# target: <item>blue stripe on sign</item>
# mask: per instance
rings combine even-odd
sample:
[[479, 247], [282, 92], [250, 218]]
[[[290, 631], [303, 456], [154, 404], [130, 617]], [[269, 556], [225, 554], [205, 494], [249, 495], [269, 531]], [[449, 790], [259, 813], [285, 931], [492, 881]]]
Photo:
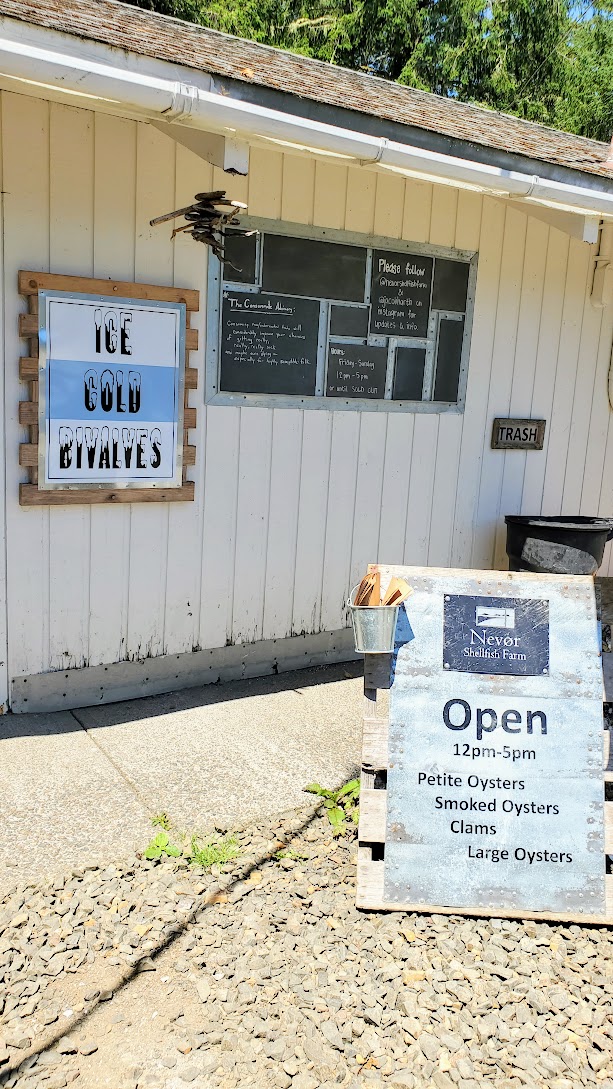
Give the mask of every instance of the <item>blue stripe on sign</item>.
[[[163, 422], [173, 422], [175, 418], [176, 397], [175, 384], [178, 371], [172, 367], [132, 365], [61, 360], [50, 360], [48, 365], [49, 398], [47, 408], [47, 418], [90, 421], [94, 420], [117, 421], [122, 422], [144, 420]], [[130, 411], [130, 372], [140, 378], [140, 402], [133, 398], [133, 409], [138, 404], [138, 411]], [[86, 374], [91, 400], [96, 405], [93, 410], [86, 409]], [[103, 409], [103, 391], [112, 407], [108, 410]], [[117, 373], [122, 371], [123, 379], [119, 392]], [[118, 404], [124, 405], [124, 411], [119, 410]]]

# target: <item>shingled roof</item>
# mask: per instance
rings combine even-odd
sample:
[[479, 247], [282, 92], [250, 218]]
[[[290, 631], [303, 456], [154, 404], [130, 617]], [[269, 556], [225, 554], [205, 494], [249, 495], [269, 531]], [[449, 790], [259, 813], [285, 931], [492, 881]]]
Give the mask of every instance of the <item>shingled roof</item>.
[[293, 96], [417, 128], [454, 139], [611, 179], [611, 171], [605, 164], [610, 145], [565, 133], [510, 116], [406, 87], [390, 81], [245, 40], [112, 0], [0, 0], [1, 15], [145, 56], [168, 61], [217, 76], [280, 91]]

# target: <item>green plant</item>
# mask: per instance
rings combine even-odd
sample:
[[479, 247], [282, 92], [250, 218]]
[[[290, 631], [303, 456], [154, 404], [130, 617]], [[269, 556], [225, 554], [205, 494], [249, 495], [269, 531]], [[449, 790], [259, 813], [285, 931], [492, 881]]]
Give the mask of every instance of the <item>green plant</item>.
[[168, 815], [164, 810], [158, 814], [153, 816], [151, 819], [151, 823], [154, 827], [158, 826], [168, 832], [171, 828], [171, 822]]
[[192, 836], [191, 843], [191, 848], [187, 856], [189, 863], [208, 869], [215, 865], [223, 865], [239, 855], [239, 847], [234, 837], [229, 837], [219, 840], [213, 840], [200, 844], [196, 836]]
[[144, 852], [143, 857], [149, 860], [155, 860], [159, 859], [163, 856], [172, 857], [179, 857], [181, 854], [181, 849], [169, 843], [169, 838], [166, 832], [161, 832], [152, 840]]
[[307, 860], [309, 856], [295, 851], [291, 849], [280, 850], [275, 853], [274, 857], [276, 861], [280, 861], [284, 859], [288, 859], [294, 861], [303, 861]]
[[340, 789], [334, 791], [324, 788], [319, 783], [311, 783], [303, 789], [322, 798], [324, 807], [333, 830], [333, 835], [344, 835], [348, 829], [348, 821], [357, 826], [359, 819], [359, 808], [360, 782], [357, 778], [345, 783]]

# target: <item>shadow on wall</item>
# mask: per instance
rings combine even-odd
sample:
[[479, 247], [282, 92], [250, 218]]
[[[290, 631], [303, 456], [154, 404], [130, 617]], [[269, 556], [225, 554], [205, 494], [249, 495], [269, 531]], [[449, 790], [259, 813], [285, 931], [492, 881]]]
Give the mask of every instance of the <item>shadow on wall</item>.
[[[168, 693], [98, 706], [88, 709], [86, 729], [117, 725], [135, 720], [152, 718], [170, 713], [255, 697], [264, 697], [287, 691], [296, 691], [315, 686], [328, 685], [360, 677], [363, 672], [362, 660], [332, 665], [218, 684], [210, 684]], [[64, 734], [81, 730], [83, 726], [78, 709], [45, 713], [0, 715], [0, 740], [23, 736], [45, 736], [59, 733]]]

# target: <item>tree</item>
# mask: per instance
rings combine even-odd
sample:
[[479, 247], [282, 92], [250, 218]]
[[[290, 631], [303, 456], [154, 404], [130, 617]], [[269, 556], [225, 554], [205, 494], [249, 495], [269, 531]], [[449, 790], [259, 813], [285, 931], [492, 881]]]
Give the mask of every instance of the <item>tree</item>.
[[579, 0], [125, 0], [139, 6], [195, 21], [222, 31], [398, 81], [404, 84], [608, 141], [613, 129], [613, 0], [597, 0], [579, 5]]
[[575, 25], [572, 29], [565, 59], [566, 64], [567, 93], [558, 104], [555, 115], [555, 124], [562, 129], [590, 136], [595, 139], [610, 141], [613, 126], [613, 2], [595, 4], [589, 20]]
[[477, 103], [533, 120], [551, 123], [566, 83], [565, 65], [559, 49], [569, 29], [568, 0], [493, 0], [489, 3], [478, 0], [434, 0], [425, 14], [421, 38], [399, 76], [401, 82], [419, 86], [439, 94]]

